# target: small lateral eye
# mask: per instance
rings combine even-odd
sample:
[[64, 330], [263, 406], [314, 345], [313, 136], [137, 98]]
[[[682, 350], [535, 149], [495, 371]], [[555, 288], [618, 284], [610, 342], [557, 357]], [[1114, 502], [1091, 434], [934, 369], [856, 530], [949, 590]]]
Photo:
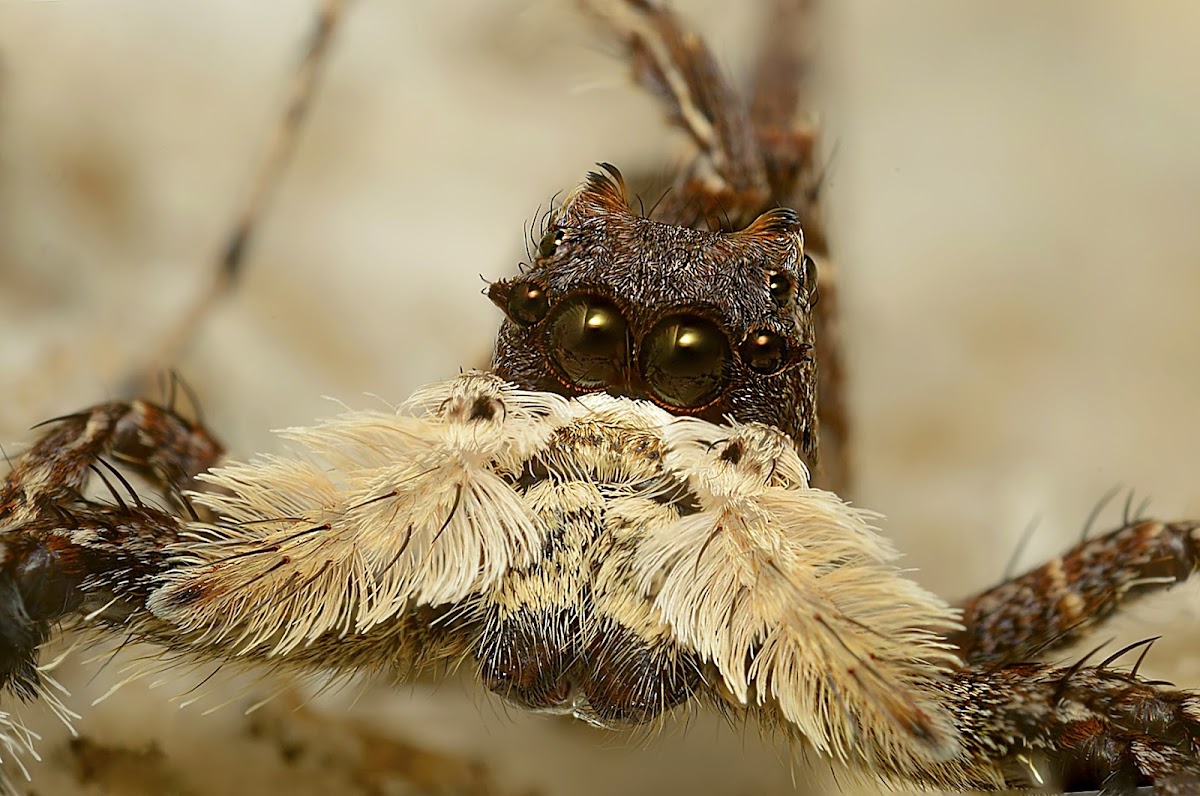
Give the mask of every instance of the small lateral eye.
[[741, 359], [750, 369], [761, 374], [768, 375], [779, 371], [787, 361], [788, 349], [786, 339], [774, 332], [764, 328], [750, 333], [740, 347]]
[[539, 259], [544, 259], [553, 255], [565, 237], [565, 231], [560, 228], [552, 227], [546, 231], [539, 243], [537, 253]]
[[548, 301], [543, 287], [535, 281], [512, 284], [507, 300], [506, 313], [515, 323], [525, 326], [530, 326], [539, 322], [545, 318], [548, 310]]
[[780, 271], [771, 271], [768, 275], [768, 285], [773, 301], [781, 308], [786, 308], [792, 303], [796, 295], [796, 283], [788, 273]]

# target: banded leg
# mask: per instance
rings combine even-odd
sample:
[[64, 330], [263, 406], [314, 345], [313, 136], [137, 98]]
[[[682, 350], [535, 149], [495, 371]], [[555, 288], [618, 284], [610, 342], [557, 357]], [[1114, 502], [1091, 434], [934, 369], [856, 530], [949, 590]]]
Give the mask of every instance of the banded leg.
[[89, 582], [100, 592], [98, 581], [127, 588], [139, 570], [156, 571], [162, 567], [161, 550], [165, 544], [178, 538], [180, 521], [165, 512], [145, 506], [130, 489], [124, 497], [111, 481], [113, 505], [88, 499], [84, 493], [94, 473], [104, 477], [104, 457], [111, 457], [161, 488], [171, 499], [182, 503], [181, 490], [190, 486], [195, 475], [213, 465], [224, 452], [221, 446], [206, 430], [171, 410], [142, 401], [108, 403], [53, 421], [52, 427], [24, 454], [7, 475], [0, 494], [0, 687], [8, 686], [27, 699], [39, 691], [41, 684], [36, 668], [36, 649], [48, 636], [51, 625], [75, 610], [87, 610], [84, 585]]
[[820, 300], [814, 306], [821, 454], [817, 476], [818, 485], [849, 498], [853, 486], [852, 431], [846, 399], [846, 368], [843, 352], [836, 263], [831, 256], [824, 223], [823, 190], [828, 164], [819, 161], [819, 123], [810, 102], [809, 80], [817, 46], [816, 0], [775, 0], [770, 6], [767, 25], [761, 36], [763, 43], [754, 72], [750, 111], [764, 157], [773, 201], [795, 209], [800, 216], [806, 251], [817, 265]]
[[642, 0], [586, 0], [585, 5], [618, 39], [627, 50], [637, 83], [662, 101], [672, 122], [689, 134], [699, 153], [655, 210], [654, 217], [682, 226], [715, 225], [732, 230], [742, 229], [773, 204], [765, 161], [748, 109], [726, 78], [700, 35], [686, 29], [680, 19], [665, 6]]
[[1112, 532], [1083, 542], [1054, 560], [968, 599], [963, 605], [965, 629], [953, 638], [966, 661], [979, 665], [1021, 660], [1067, 646], [1089, 633], [1095, 626], [1132, 601], [1167, 588], [1188, 578], [1200, 565], [1200, 522], [1168, 523], [1156, 520], [1131, 520]]
[[[994, 667], [974, 667], [941, 673], [908, 686], [910, 696], [935, 707], [933, 736], [914, 724], [907, 735], [886, 735], [876, 724], [861, 722], [851, 744], [837, 754], [841, 759], [904, 789], [911, 788], [989, 792], [1034, 789], [1038, 792], [1100, 791], [1105, 796], [1130, 796], [1137, 787], [1151, 786], [1159, 794], [1196, 793], [1200, 783], [1200, 695], [1161, 688], [1130, 673], [1099, 666], [1066, 668], [1037, 662]], [[773, 728], [807, 742], [813, 740], [786, 715], [786, 708], [758, 694], [761, 704], [748, 709]]]
[[812, 118], [803, 118], [814, 28], [812, 0], [777, 0], [771, 5], [748, 104], [725, 77], [703, 39], [690, 29], [666, 6], [644, 0], [584, 0], [584, 4], [621, 42], [627, 50], [637, 82], [664, 103], [669, 119], [690, 136], [698, 151], [697, 157], [655, 209], [655, 218], [683, 226], [713, 225], [728, 232], [741, 229], [767, 210], [783, 204], [798, 212], [805, 232], [806, 250], [823, 255], [827, 247], [818, 205], [821, 177], [816, 158], [817, 126]]
[[126, 395], [144, 394], [153, 383], [154, 376], [164, 367], [175, 364], [195, 338], [207, 316], [235, 287], [243, 271], [247, 253], [294, 151], [302, 129], [311, 109], [333, 40], [347, 5], [346, 0], [322, 0], [308, 41], [297, 68], [286, 106], [272, 134], [272, 138], [256, 171], [251, 191], [234, 223], [214, 264], [210, 284], [179, 316], [175, 324], [163, 335], [162, 342], [131, 369], [124, 382]]
[[786, 204], [799, 214], [805, 234], [806, 249], [815, 254], [827, 255], [828, 247], [821, 215], [821, 188], [823, 169], [819, 167], [817, 149], [819, 128], [811, 101], [809, 81], [817, 43], [816, 2], [812, 0], [774, 0], [770, 5], [766, 25], [759, 38], [762, 43], [753, 74], [749, 108], [750, 116], [764, 159], [772, 200]]
[[968, 769], [982, 772], [992, 768], [1004, 787], [1048, 787], [1066, 790], [1099, 790], [1106, 794], [1126, 794], [1141, 786], [1153, 786], [1158, 793], [1194, 792], [1200, 785], [1200, 696], [1187, 692], [1160, 689], [1134, 675], [1099, 667], [1060, 668], [1043, 664], [1020, 664], [997, 668], [977, 668], [957, 673], [942, 687], [947, 704], [953, 708]]

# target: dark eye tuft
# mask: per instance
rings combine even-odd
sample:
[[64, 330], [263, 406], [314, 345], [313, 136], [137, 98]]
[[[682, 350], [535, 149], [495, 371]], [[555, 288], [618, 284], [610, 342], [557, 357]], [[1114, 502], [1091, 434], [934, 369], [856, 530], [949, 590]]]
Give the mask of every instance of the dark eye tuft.
[[741, 462], [744, 454], [744, 443], [740, 440], [735, 439], [729, 442], [722, 451], [719, 456], [719, 460], [735, 466]]

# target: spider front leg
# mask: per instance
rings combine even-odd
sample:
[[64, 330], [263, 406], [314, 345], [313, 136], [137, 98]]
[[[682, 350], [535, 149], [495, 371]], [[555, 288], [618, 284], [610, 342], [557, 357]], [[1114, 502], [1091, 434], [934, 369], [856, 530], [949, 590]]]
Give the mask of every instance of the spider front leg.
[[[1068, 668], [1025, 662], [1077, 642], [1128, 603], [1186, 580], [1200, 565], [1200, 523], [1170, 522], [1127, 517], [1120, 528], [1082, 542], [1057, 558], [968, 599], [963, 606], [963, 629], [951, 636], [969, 669], [956, 677], [980, 704], [997, 705], [997, 699], [981, 695], [990, 690], [1007, 702], [994, 726], [1014, 730], [1027, 749], [1009, 757], [1025, 767], [1032, 785], [1044, 778], [1065, 787], [1105, 787], [1105, 792], [1122, 793], [1152, 782], [1160, 793], [1191, 793], [1200, 785], [1200, 699], [1188, 692], [1162, 691], [1136, 675], [1152, 639], [1127, 646], [1093, 666], [1086, 665], [1090, 654]], [[1124, 655], [1132, 655], [1142, 647], [1128, 673], [1111, 669]]]
[[[1026, 750], [1014, 758], [1027, 767], [1033, 785], [1044, 777], [1065, 787], [1105, 787], [1105, 792], [1120, 793], [1152, 782], [1161, 793], [1191, 793], [1200, 785], [1200, 699], [1187, 692], [1159, 690], [1136, 674], [1152, 640], [1126, 646], [1094, 666], [1086, 666], [1090, 654], [1067, 668], [1024, 662], [1077, 642], [1128, 603], [1186, 580], [1200, 565], [1200, 523], [1162, 521], [1127, 517], [1119, 529], [1080, 543], [1060, 557], [968, 599], [963, 606], [963, 629], [952, 636], [970, 670], [957, 677], [982, 705], [995, 703], [980, 694], [991, 689], [1008, 702], [996, 727], [1023, 728]], [[1109, 668], [1142, 647], [1129, 673]]]
[[23, 455], [6, 477], [0, 496], [0, 520], [17, 525], [51, 505], [66, 503], [81, 498], [85, 487], [103, 456], [110, 455], [160, 487], [172, 492], [189, 488], [195, 475], [213, 465], [223, 455], [223, 447], [205, 428], [186, 419], [171, 408], [140, 401], [110, 402], [41, 424], [54, 426]]
[[[193, 479], [220, 458], [221, 448], [205, 430], [171, 410], [145, 402], [104, 404], [54, 422], [16, 463], [3, 485], [0, 521], [4, 557], [0, 569], [0, 690], [11, 690], [21, 699], [42, 701], [69, 725], [76, 716], [61, 702], [62, 691], [38, 665], [38, 647], [62, 624], [96, 639], [151, 642], [166, 650], [160, 658], [144, 657], [130, 679], [190, 664], [216, 664], [216, 668], [253, 666], [326, 676], [373, 671], [397, 679], [435, 661], [452, 663], [468, 653], [469, 643], [458, 644], [470, 625], [469, 607], [457, 612], [400, 602], [391, 614], [356, 633], [328, 632], [283, 655], [269, 639], [245, 649], [216, 627], [199, 630], [187, 618], [206, 615], [205, 608], [239, 603], [253, 612], [272, 599], [304, 609], [296, 593], [305, 587], [330, 589], [330, 601], [353, 591], [354, 583], [321, 582], [316, 578], [294, 579], [278, 590], [269, 578], [260, 579], [264, 589], [254, 590], [255, 563], [280, 559], [272, 536], [252, 523], [242, 528], [220, 511], [199, 503], [201, 492], [212, 483]], [[0, 752], [9, 752], [0, 769], [0, 793], [16, 792], [10, 766], [23, 771], [22, 756], [36, 756], [36, 736], [0, 704]], [[180, 563], [182, 555], [203, 556], [205, 544], [220, 528], [242, 530], [241, 540], [190, 571]], [[386, 739], [344, 727], [336, 732], [367, 748], [392, 749]], [[251, 572], [232, 593], [219, 594], [207, 586], [241, 569]], [[139, 476], [136, 488], [107, 463], [116, 462]], [[289, 625], [303, 626], [312, 621], [311, 611], [291, 615]], [[385, 765], [375, 773], [407, 770], [407, 763]], [[299, 523], [294, 511], [286, 519], [272, 513], [263, 519]], [[310, 572], [322, 572], [326, 559], [309, 560]], [[199, 490], [184, 496], [182, 486]]]

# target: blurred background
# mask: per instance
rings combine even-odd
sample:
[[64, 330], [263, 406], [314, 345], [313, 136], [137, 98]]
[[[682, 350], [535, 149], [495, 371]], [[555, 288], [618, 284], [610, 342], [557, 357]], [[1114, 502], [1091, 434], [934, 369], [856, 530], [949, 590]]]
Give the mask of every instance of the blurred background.
[[[1091, 507], [1114, 486], [1151, 499], [1151, 515], [1199, 517], [1200, 389], [1200, 103], [1196, 102], [1200, 13], [1193, 3], [878, 2], [850, 0], [823, 14], [820, 108], [828, 134], [831, 232], [843, 275], [861, 504], [887, 514], [886, 528], [923, 584], [953, 599], [1000, 580], [1024, 530], [1037, 524], [1019, 565], [1030, 566], [1074, 542]], [[236, 453], [272, 449], [270, 430], [334, 412], [324, 395], [362, 406], [485, 362], [499, 315], [479, 291], [523, 260], [526, 223], [598, 161], [666, 173], [687, 160], [686, 144], [628, 79], [613, 47], [568, 4], [541, 0], [478, 0], [449, 4], [352, 1], [308, 126], [257, 238], [240, 289], [211, 315], [178, 369], [201, 397], [209, 423]], [[0, 437], [11, 451], [35, 422], [114, 396], [132, 364], [148, 354], [205, 284], [283, 107], [316, 3], [153, 0], [0, 0]], [[348, 687], [293, 713], [286, 698], [245, 719], [241, 691], [179, 711], [175, 684], [134, 683], [95, 708], [88, 705], [122, 677], [123, 657], [100, 672], [81, 652], [59, 670], [82, 717], [74, 743], [42, 710], [24, 710], [44, 738], [33, 778], [37, 793], [463, 792], [468, 793], [821, 793], [834, 786], [830, 772], [703, 713], [672, 723], [657, 737], [624, 738], [507, 709], [469, 684]], [[1199, 593], [1189, 586], [1136, 608], [1111, 631], [1118, 643], [1164, 632], [1143, 671], [1200, 688]], [[677, 0], [735, 77], [745, 74], [766, 6]], [[1117, 522], [1123, 493], [1098, 526]], [[250, 682], [247, 695], [269, 694], [275, 686]]]

